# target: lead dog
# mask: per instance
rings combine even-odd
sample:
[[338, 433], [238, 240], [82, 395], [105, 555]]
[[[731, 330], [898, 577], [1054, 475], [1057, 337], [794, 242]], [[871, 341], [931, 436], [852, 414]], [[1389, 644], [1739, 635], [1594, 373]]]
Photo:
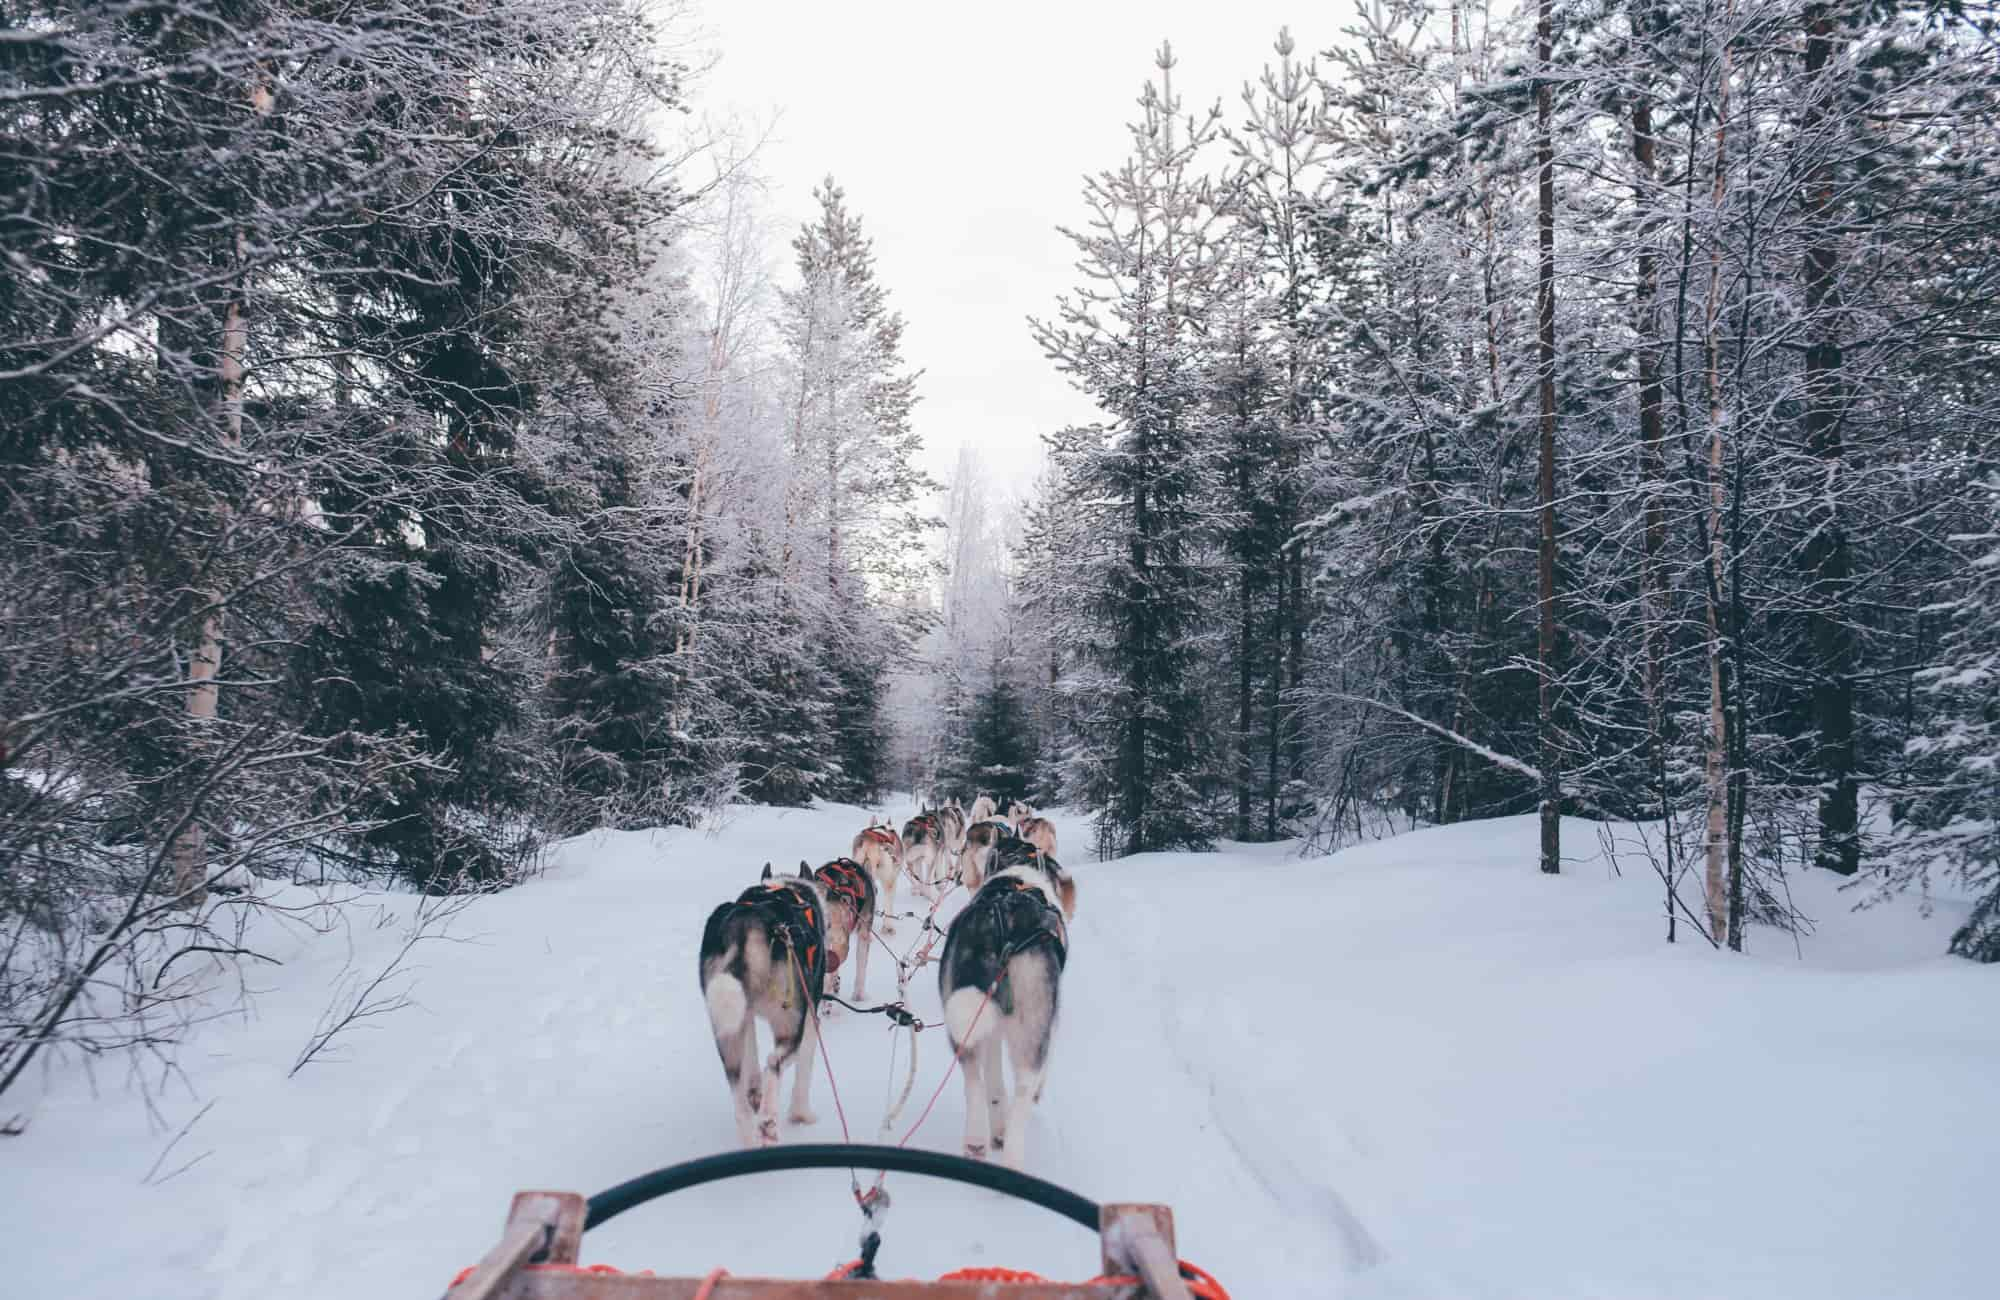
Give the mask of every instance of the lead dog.
[[[939, 975], [946, 1027], [965, 1082], [966, 1124], [963, 1149], [968, 1156], [984, 1158], [990, 1145], [1016, 1171], [1024, 1167], [1028, 1116], [1043, 1092], [1051, 1040], [1058, 1013], [1060, 977], [1067, 960], [1067, 921], [1074, 916], [1075, 884], [1055, 861], [1017, 839], [1000, 854], [997, 871], [950, 924]], [[1010, 1104], [1002, 1062], [1003, 1042], [1014, 1085]]]
[[989, 795], [980, 794], [972, 805], [967, 815], [969, 824], [975, 824], [994, 817], [996, 809], [994, 801]]
[[894, 908], [896, 887], [902, 868], [903, 842], [891, 825], [877, 825], [872, 818], [870, 825], [854, 838], [851, 849], [851, 858], [869, 871], [874, 881], [876, 898], [880, 900], [885, 915], [883, 929], [888, 934], [895, 933]]
[[[745, 1147], [778, 1142], [776, 1099], [785, 1067], [797, 1063], [790, 1119], [804, 1124], [814, 1120], [808, 1101], [818, 1033], [811, 1031], [826, 973], [826, 919], [829, 909], [821, 884], [808, 875], [772, 879], [768, 863], [763, 881], [713, 910], [705, 926], [699, 958], [699, 978], [716, 1045], [733, 1098], [739, 1138]], [[757, 1069], [757, 1021], [761, 1018], [772, 1028], [773, 1053], [762, 1070]]]

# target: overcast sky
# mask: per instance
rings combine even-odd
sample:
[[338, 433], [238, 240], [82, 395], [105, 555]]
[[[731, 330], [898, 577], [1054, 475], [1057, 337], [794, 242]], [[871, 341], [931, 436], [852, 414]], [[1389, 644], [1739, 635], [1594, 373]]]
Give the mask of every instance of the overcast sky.
[[1161, 39], [1171, 38], [1179, 62], [1175, 82], [1191, 112], [1223, 97], [1226, 121], [1241, 121], [1240, 86], [1268, 61], [1279, 27], [1289, 22], [1302, 55], [1333, 43], [1352, 9], [1344, 0], [1305, 5], [1257, 0], [1194, 3], [1024, 0], [993, 6], [913, 0], [701, 0], [700, 23], [721, 59], [697, 89], [696, 108], [779, 120], [756, 169], [769, 179], [774, 224], [785, 240], [812, 211], [811, 189], [831, 171], [874, 240], [879, 275], [907, 320], [906, 358], [924, 372], [915, 420], [926, 441], [926, 465], [942, 478], [954, 465], [962, 442], [977, 446], [998, 484], [1026, 488], [1040, 459], [1040, 434], [1094, 417], [1094, 409], [1040, 353], [1025, 318], [1052, 316], [1057, 296], [1077, 282], [1073, 248], [1054, 226], [1082, 223], [1082, 176], [1118, 164], [1129, 148], [1125, 130]]

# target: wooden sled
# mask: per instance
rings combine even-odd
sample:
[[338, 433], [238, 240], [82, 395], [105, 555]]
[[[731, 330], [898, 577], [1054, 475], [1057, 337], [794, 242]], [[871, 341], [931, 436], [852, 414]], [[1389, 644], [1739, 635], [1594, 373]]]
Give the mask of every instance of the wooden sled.
[[[587, 1199], [573, 1192], [523, 1191], [515, 1195], [500, 1242], [445, 1290], [444, 1300], [982, 1300], [1229, 1300], [1217, 1282], [1176, 1258], [1172, 1212], [1165, 1206], [1146, 1204], [1096, 1204], [1052, 1183], [983, 1162], [933, 1152], [857, 1144], [797, 1144], [723, 1154], [656, 1171]], [[719, 1269], [705, 1277], [664, 1277], [577, 1266], [583, 1232], [628, 1209], [687, 1187], [748, 1174], [806, 1168], [847, 1168], [916, 1173], [986, 1187], [1038, 1204], [1099, 1233], [1103, 1275], [1088, 1282], [1058, 1282], [996, 1269], [965, 1270], [932, 1282], [839, 1276], [855, 1264], [817, 1280], [732, 1276]], [[867, 1273], [880, 1235], [863, 1245]]]

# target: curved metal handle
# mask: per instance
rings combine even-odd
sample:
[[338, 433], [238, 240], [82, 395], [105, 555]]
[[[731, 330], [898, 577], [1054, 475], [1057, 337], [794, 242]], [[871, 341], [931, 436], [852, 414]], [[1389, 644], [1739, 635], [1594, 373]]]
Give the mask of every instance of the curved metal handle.
[[1100, 1229], [1100, 1205], [1051, 1182], [1006, 1168], [956, 1155], [884, 1145], [827, 1143], [783, 1145], [707, 1156], [644, 1174], [589, 1197], [586, 1230], [644, 1203], [686, 1188], [753, 1174], [809, 1168], [866, 1168], [923, 1175], [987, 1188], [1036, 1204], [1095, 1232]]

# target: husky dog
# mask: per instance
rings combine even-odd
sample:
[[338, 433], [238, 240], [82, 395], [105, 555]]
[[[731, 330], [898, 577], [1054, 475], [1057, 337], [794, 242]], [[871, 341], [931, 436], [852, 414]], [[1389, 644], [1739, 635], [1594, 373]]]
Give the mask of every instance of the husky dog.
[[[825, 928], [829, 908], [820, 883], [810, 876], [773, 878], [767, 863], [762, 882], [713, 910], [705, 926], [699, 958], [699, 979], [717, 1047], [734, 1101], [739, 1138], [746, 1147], [778, 1142], [777, 1097], [784, 1068], [797, 1064], [789, 1118], [800, 1123], [814, 1122], [809, 1103], [813, 1063], [817, 1048], [816, 1010], [827, 967]], [[774, 1051], [762, 1070], [757, 1067], [757, 1020], [761, 1018], [772, 1028]]]
[[973, 824], [990, 819], [995, 815], [996, 809], [994, 800], [989, 795], [981, 794], [972, 805], [968, 815], [968, 823]]
[[[1024, 1167], [1028, 1116], [1043, 1091], [1051, 1039], [1057, 1015], [1059, 982], [1067, 954], [1067, 921], [1074, 914], [1075, 884], [1056, 862], [1017, 839], [999, 854], [997, 871], [952, 922], [946, 938], [939, 976], [946, 1027], [964, 1079], [966, 1100], [965, 1154], [979, 1159], [986, 1156], [989, 1130], [992, 1148], [1016, 1171]], [[1002, 1066], [1002, 1041], [1015, 1084], [1009, 1103]]]
[[1057, 845], [1055, 829], [1049, 819], [1029, 814], [1016, 824], [1016, 833], [1023, 840], [1032, 845], [1041, 853], [1051, 856], [1055, 855]]
[[967, 828], [967, 818], [954, 797], [942, 805], [933, 810], [938, 820], [942, 836], [944, 853], [947, 859], [955, 859], [962, 848]]
[[943, 824], [938, 812], [925, 808], [903, 826], [902, 835], [905, 847], [904, 864], [917, 886], [927, 897], [933, 896], [937, 875], [947, 857]]
[[884, 916], [883, 931], [892, 935], [895, 931], [894, 916], [895, 894], [903, 856], [903, 842], [892, 826], [885, 824], [878, 825], [872, 817], [869, 826], [854, 837], [850, 856], [870, 872], [874, 880], [876, 897], [881, 900]]
[[1021, 801], [1011, 801], [1006, 814], [1006, 819], [1015, 829], [1018, 835], [1021, 826], [1025, 821], [1034, 816], [1034, 812], [1031, 806]]
[[979, 890], [997, 852], [1003, 844], [1017, 839], [1010, 825], [997, 817], [976, 822], [968, 827], [955, 867], [955, 878], [969, 890]]
[[[850, 858], [838, 858], [813, 870], [802, 860], [799, 874], [816, 880], [825, 903], [826, 973], [823, 994], [840, 994], [840, 972], [852, 947], [856, 952], [856, 979], [854, 999], [864, 1002], [868, 959], [876, 907], [876, 884], [872, 872]], [[821, 1011], [831, 1011], [831, 1004], [822, 1003]]]

